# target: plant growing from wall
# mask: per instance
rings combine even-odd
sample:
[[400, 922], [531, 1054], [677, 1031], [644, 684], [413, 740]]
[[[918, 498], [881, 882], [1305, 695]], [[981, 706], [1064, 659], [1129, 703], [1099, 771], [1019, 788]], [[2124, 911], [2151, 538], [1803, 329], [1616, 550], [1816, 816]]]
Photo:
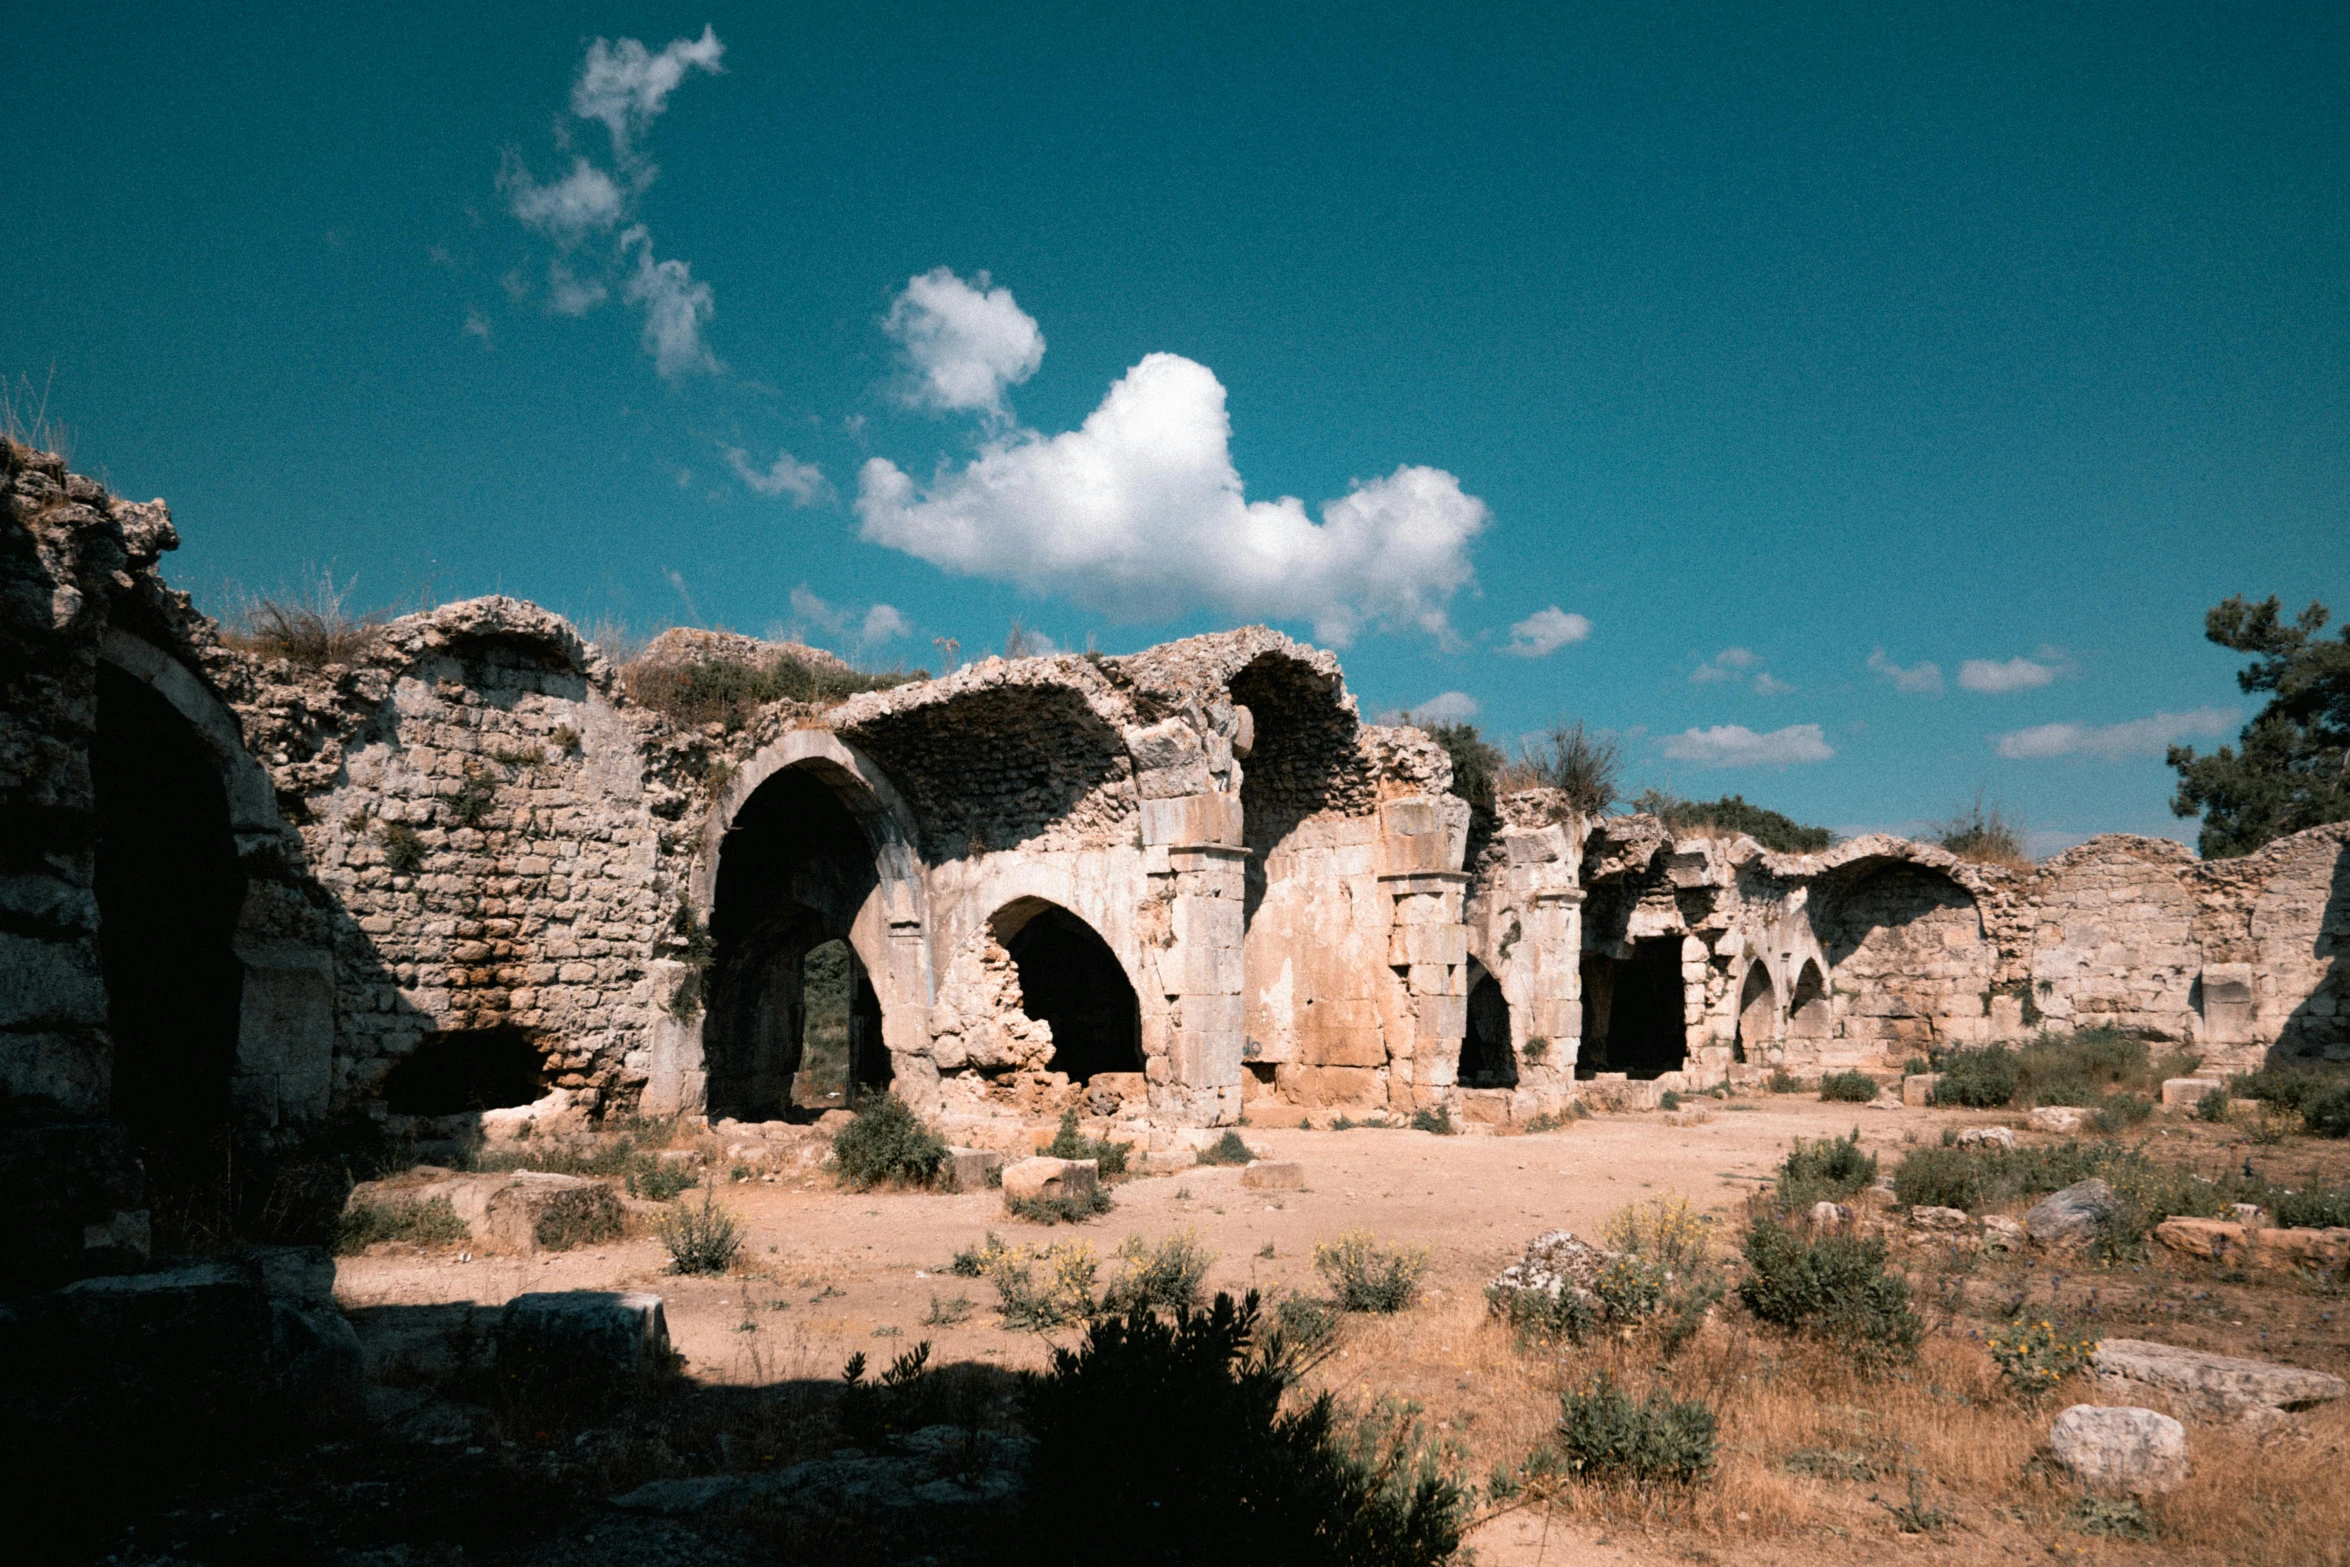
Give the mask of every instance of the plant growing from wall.
[[497, 790], [496, 782], [485, 769], [469, 766], [458, 789], [449, 798], [449, 808], [452, 819], [463, 827], [477, 829], [485, 822], [496, 804]]
[[426, 853], [424, 842], [414, 829], [403, 823], [386, 823], [378, 824], [376, 835], [387, 867], [397, 874], [412, 875], [422, 867]]

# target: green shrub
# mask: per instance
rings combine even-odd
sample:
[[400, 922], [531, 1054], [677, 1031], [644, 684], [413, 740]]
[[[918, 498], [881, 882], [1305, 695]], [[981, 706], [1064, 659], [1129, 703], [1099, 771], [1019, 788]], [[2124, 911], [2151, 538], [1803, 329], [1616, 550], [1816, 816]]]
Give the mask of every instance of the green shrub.
[[473, 767], [467, 769], [458, 788], [449, 798], [448, 805], [451, 818], [460, 825], [469, 828], [480, 828], [496, 804], [496, 782], [484, 769]]
[[999, 1311], [1007, 1328], [1041, 1333], [1086, 1320], [1096, 1312], [1094, 1290], [1098, 1264], [1093, 1248], [1085, 1242], [1068, 1242], [1037, 1249], [1001, 1245], [991, 1234], [981, 1265], [983, 1274], [997, 1290]]
[[1836, 1233], [1809, 1239], [1772, 1218], [1758, 1216], [1750, 1226], [1744, 1247], [1749, 1273], [1737, 1289], [1748, 1310], [1764, 1322], [1840, 1344], [1859, 1360], [1876, 1362], [1913, 1357], [1924, 1329], [1910, 1308], [1907, 1282], [1885, 1273], [1886, 1244], [1881, 1238], [1860, 1239]]
[[1896, 1200], [1909, 1207], [1933, 1206], [1972, 1210], [1984, 1200], [1985, 1162], [1965, 1149], [1950, 1146], [1934, 1147], [1918, 1147], [1908, 1152], [1893, 1177]]
[[1555, 1296], [1541, 1289], [1509, 1289], [1489, 1285], [1486, 1292], [1489, 1308], [1508, 1323], [1522, 1344], [1564, 1341], [1581, 1345], [1600, 1324], [1602, 1314], [1592, 1301], [1572, 1288], [1562, 1288]]
[[1601, 1481], [1622, 1479], [1640, 1483], [1689, 1483], [1712, 1469], [1718, 1449], [1717, 1422], [1711, 1406], [1700, 1400], [1675, 1400], [1661, 1387], [1637, 1403], [1602, 1371], [1585, 1390], [1565, 1392], [1556, 1435], [1567, 1469], [1578, 1477]]
[[2145, 1096], [2132, 1093], [2115, 1093], [2107, 1096], [2093, 1112], [2092, 1121], [2101, 1132], [2114, 1133], [2145, 1121], [2153, 1113], [2153, 1102]]
[[1875, 1100], [1880, 1095], [1880, 1086], [1876, 1079], [1864, 1072], [1853, 1070], [1826, 1074], [1820, 1080], [1818, 1093], [1822, 1101], [1865, 1103]]
[[1779, 1206], [1789, 1209], [1807, 1209], [1818, 1201], [1835, 1201], [1866, 1188], [1877, 1179], [1878, 1163], [1874, 1156], [1861, 1151], [1857, 1127], [1845, 1137], [1808, 1143], [1798, 1138], [1778, 1169], [1776, 1191]]
[[1216, 1254], [1204, 1248], [1195, 1230], [1186, 1230], [1154, 1244], [1132, 1235], [1120, 1244], [1116, 1253], [1125, 1270], [1104, 1295], [1101, 1309], [1122, 1314], [1139, 1307], [1168, 1310], [1195, 1308], [1200, 1302], [1202, 1284]]
[[2021, 1082], [2021, 1070], [2015, 1054], [2004, 1045], [1954, 1051], [1943, 1058], [1940, 1068], [1941, 1076], [1933, 1091], [1934, 1104], [1976, 1108], [1995, 1108], [2010, 1105]]
[[760, 662], [718, 657], [692, 662], [632, 663], [622, 674], [628, 696], [639, 704], [663, 714], [681, 728], [696, 728], [714, 721], [732, 732], [740, 729], [766, 704], [786, 700], [812, 704], [834, 701], [865, 691], [888, 689], [922, 675], [901, 672], [869, 673], [805, 661], [781, 651]]
[[1429, 1261], [1425, 1248], [1385, 1246], [1368, 1230], [1353, 1230], [1314, 1248], [1314, 1265], [1331, 1287], [1339, 1307], [1345, 1311], [1389, 1314], [1405, 1310], [1413, 1301]]
[[2225, 1215], [2233, 1201], [2266, 1201], [2267, 1185], [2231, 1174], [2213, 1180], [2179, 1166], [2155, 1162], [2142, 1148], [2102, 1140], [2015, 1148], [1920, 1147], [1910, 1151], [1894, 1174], [1895, 1195], [1902, 1204], [1979, 1210], [2036, 1198], [2093, 1176], [2106, 1180], [2121, 1201], [2101, 1246], [2110, 1251], [2129, 1252], [2161, 1219], [2176, 1215], [2210, 1217]]
[[383, 823], [378, 826], [376, 836], [388, 868], [398, 874], [414, 874], [424, 863], [426, 851], [422, 838], [414, 829], [403, 823]]
[[1284, 1332], [1261, 1333], [1258, 1296], [1237, 1303], [1221, 1294], [1206, 1311], [1160, 1314], [1140, 1310], [1094, 1320], [1077, 1349], [1055, 1349], [1050, 1370], [1023, 1379], [1023, 1423], [1036, 1440], [1032, 1471], [1053, 1481], [1031, 1488], [1019, 1537], [1052, 1543], [1048, 1555], [1073, 1567], [1124, 1567], [1138, 1558], [1182, 1563], [1277, 1562], [1290, 1567], [1433, 1567], [1455, 1559], [1470, 1500], [1426, 1442], [1413, 1406], [1388, 1405], [1357, 1415], [1324, 1393], [1285, 1413], [1281, 1404], [1298, 1379], [1294, 1346]]
[[626, 1186], [630, 1196], [658, 1202], [668, 1202], [698, 1183], [696, 1173], [688, 1166], [653, 1160], [645, 1160], [629, 1167], [625, 1173]]
[[2156, 1531], [2140, 1499], [2133, 1497], [2114, 1499], [2085, 1494], [2077, 1498], [2066, 1520], [2070, 1527], [2081, 1533], [2100, 1537], [2135, 1540], [2151, 1539]]
[[1804, 1088], [1802, 1081], [1781, 1067], [1773, 1070], [1766, 1082], [1766, 1090], [1773, 1094], [1790, 1094], [1802, 1092]]
[[2198, 1100], [2194, 1112], [2197, 1119], [2210, 1123], [2223, 1123], [2227, 1120], [2230, 1108], [2228, 1091], [2224, 1088], [2216, 1088], [2206, 1092]]
[[1081, 1223], [1111, 1210], [1113, 1202], [1108, 1192], [1097, 1186], [1080, 1195], [1042, 1196], [1031, 1198], [1006, 1197], [1005, 1212], [1016, 1218], [1048, 1226], [1064, 1223]]
[[2044, 1031], [2016, 1054], [2018, 1085], [2016, 1102], [2034, 1105], [2100, 1106], [2115, 1092], [2149, 1092], [2157, 1089], [2162, 1078], [2191, 1072], [2199, 1057], [2174, 1053], [2158, 1063], [2152, 1060], [2146, 1041], [2114, 1029], [2097, 1027], [2065, 1035]]
[[1451, 1118], [1449, 1106], [1440, 1104], [1432, 1108], [1422, 1108], [1416, 1111], [1409, 1123], [1409, 1128], [1439, 1135], [1454, 1135], [1457, 1130]]
[[2300, 1064], [2265, 1068], [2255, 1073], [2235, 1075], [2228, 1083], [2231, 1096], [2257, 1100], [2281, 1110], [2304, 1112], [2316, 1100], [2350, 1089], [2350, 1070], [2316, 1065]]
[[867, 1190], [885, 1183], [921, 1186], [931, 1182], [946, 1159], [945, 1144], [895, 1093], [886, 1093], [862, 1106], [851, 1121], [836, 1134], [832, 1145], [840, 1178], [854, 1190]]
[[623, 1212], [619, 1201], [608, 1186], [600, 1184], [558, 1192], [543, 1208], [534, 1223], [534, 1234], [538, 1245], [545, 1250], [564, 1250], [619, 1238], [623, 1227]]
[[2271, 1206], [2276, 1224], [2282, 1227], [2304, 1227], [2321, 1228], [2350, 1226], [2350, 1189], [2336, 1188], [2294, 1193], [2279, 1193]]
[[2037, 1399], [2051, 1392], [2064, 1378], [2085, 1369], [2101, 1342], [2095, 1336], [2075, 1337], [2056, 1329], [2048, 1319], [2029, 1319], [2019, 1316], [2005, 1329], [1987, 1338], [1986, 1345], [2010, 1391], [2025, 1399]]
[[1071, 1160], [1091, 1159], [1096, 1162], [1098, 1176], [1105, 1181], [1126, 1175], [1131, 1145], [1087, 1138], [1080, 1133], [1078, 1114], [1074, 1108], [1063, 1112], [1055, 1137], [1039, 1151], [1043, 1156]]
[[1342, 1309], [1330, 1299], [1294, 1292], [1280, 1299], [1275, 1309], [1275, 1326], [1285, 1353], [1303, 1357], [1314, 1357], [1334, 1341], [1343, 1319]]
[[421, 1203], [382, 1205], [362, 1202], [351, 1206], [340, 1217], [335, 1248], [345, 1254], [356, 1253], [377, 1242], [398, 1242], [422, 1246], [455, 1244], [470, 1239], [470, 1230], [446, 1196], [437, 1196]]
[[740, 1224], [729, 1211], [715, 1204], [713, 1193], [706, 1189], [700, 1206], [681, 1205], [660, 1216], [654, 1230], [671, 1255], [671, 1272], [688, 1275], [723, 1274], [731, 1268], [744, 1242]]
[[[1214, 1143], [1198, 1151], [1197, 1162], [1203, 1165], [1245, 1165], [1257, 1159], [1257, 1155], [1236, 1132], [1228, 1130]], [[1342, 1130], [1351, 1128], [1334, 1124], [1333, 1129]]]
[[2304, 1126], [2312, 1135], [2335, 1139], [2350, 1137], [2350, 1085], [2310, 1099], [2302, 1111]]

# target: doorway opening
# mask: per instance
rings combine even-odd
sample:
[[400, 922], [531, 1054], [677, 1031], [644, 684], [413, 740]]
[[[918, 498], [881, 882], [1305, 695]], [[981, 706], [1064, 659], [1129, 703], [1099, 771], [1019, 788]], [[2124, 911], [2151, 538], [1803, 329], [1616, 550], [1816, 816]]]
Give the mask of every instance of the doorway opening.
[[1788, 1034], [1790, 1039], [1813, 1043], [1826, 1041], [1832, 1034], [1831, 1005], [1819, 965], [1816, 961], [1806, 960], [1790, 998]]
[[1458, 1079], [1463, 1088], [1512, 1088], [1518, 1083], [1517, 1060], [1512, 1046], [1509, 1007], [1499, 982], [1482, 964], [1470, 961], [1466, 1033], [1462, 1042]]
[[1767, 967], [1759, 958], [1751, 958], [1742, 990], [1733, 1048], [1733, 1059], [1740, 1063], [1759, 1060], [1774, 1038], [1776, 1021], [1776, 998]]
[[1037, 899], [1023, 899], [998, 912], [991, 924], [1017, 967], [1025, 1015], [1050, 1025], [1054, 1045], [1049, 1067], [1082, 1084], [1098, 1073], [1139, 1073], [1144, 1070], [1138, 1000], [1121, 964], [1098, 932], [1067, 909]]
[[1642, 939], [1631, 944], [1631, 957], [1619, 960], [1595, 953], [1584, 953], [1581, 963], [1584, 1026], [1583, 1047], [1577, 1062], [1577, 1077], [1588, 1078], [1599, 1072], [1623, 1072], [1633, 1079], [1651, 1079], [1682, 1067], [1686, 1059], [1686, 1027], [1681, 966], [1682, 937]]
[[403, 1115], [440, 1116], [527, 1105], [546, 1095], [543, 1055], [527, 1031], [511, 1025], [481, 1029], [440, 1031], [427, 1035], [419, 1046], [384, 1076], [382, 1092], [386, 1110]]

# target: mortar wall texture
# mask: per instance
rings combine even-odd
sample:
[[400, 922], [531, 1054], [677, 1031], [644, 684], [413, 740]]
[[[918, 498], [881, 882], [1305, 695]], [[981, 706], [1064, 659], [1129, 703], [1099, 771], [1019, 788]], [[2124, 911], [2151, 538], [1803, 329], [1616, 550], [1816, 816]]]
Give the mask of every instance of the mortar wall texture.
[[[957, 1127], [1079, 1111], [1170, 1126], [1230, 1124], [1253, 1104], [1267, 1115], [1455, 1111], [1472, 1122], [1522, 1124], [1562, 1110], [1587, 1072], [1585, 967], [1660, 953], [1679, 982], [1682, 1058], [1662, 1087], [1788, 1069], [1896, 1069], [1912, 1055], [2060, 1026], [2113, 1025], [2194, 1045], [2213, 1067], [2249, 1067], [2269, 1052], [2350, 1060], [2350, 825], [2319, 829], [2210, 865], [2168, 840], [2105, 836], [2026, 871], [1969, 863], [1932, 846], [1875, 836], [1798, 856], [1633, 817], [1582, 818], [1550, 791], [1512, 793], [1473, 813], [1427, 734], [1363, 723], [1334, 657], [1260, 626], [1121, 655], [995, 658], [879, 690], [822, 650], [707, 631], [674, 630], [620, 668], [558, 616], [513, 598], [472, 599], [374, 626], [320, 660], [225, 636], [158, 569], [178, 539], [164, 503], [129, 504], [49, 458], [6, 446], [0, 509], [0, 1156], [28, 1169], [0, 1254], [68, 1273], [112, 1265], [141, 1246], [141, 1176], [116, 1084], [118, 995], [101, 960], [99, 809], [92, 782], [104, 686], [171, 714], [216, 784], [239, 893], [223, 932], [237, 995], [222, 1101], [245, 1135], [293, 1139], [342, 1114], [436, 1135], [478, 1116], [394, 1113], [405, 1064], [522, 1042], [539, 1092], [566, 1114], [782, 1114], [798, 1064], [799, 961], [819, 941], [845, 940], [855, 958], [862, 1074]], [[1043, 933], [1103, 991], [1132, 990], [1133, 1058], [1069, 1073], [1028, 961]], [[1459, 1076], [1473, 988], [1489, 975], [1506, 1005], [1507, 1059], [1470, 1087]]]

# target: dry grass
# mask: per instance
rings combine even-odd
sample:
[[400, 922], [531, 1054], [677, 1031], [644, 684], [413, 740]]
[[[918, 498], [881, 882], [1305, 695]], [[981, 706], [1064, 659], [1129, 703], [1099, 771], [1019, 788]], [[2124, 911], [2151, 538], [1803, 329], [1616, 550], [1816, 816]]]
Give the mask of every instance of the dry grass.
[[380, 613], [354, 614], [349, 607], [357, 578], [338, 583], [330, 567], [314, 569], [300, 586], [283, 588], [275, 595], [242, 594], [223, 627], [222, 639], [228, 646], [309, 668], [351, 663], [374, 646], [386, 617]]
[[[2350, 1562], [2350, 1498], [2335, 1481], [2350, 1443], [2350, 1411], [2341, 1406], [2302, 1417], [2300, 1433], [2264, 1443], [2236, 1429], [2189, 1422], [2193, 1478], [2180, 1492], [2147, 1503], [2157, 1536], [2141, 1544], [2083, 1536], [2067, 1523], [2080, 1491], [2044, 1458], [2045, 1435], [2056, 1412], [2072, 1402], [2121, 1402], [2076, 1379], [2036, 1405], [2016, 1401], [1979, 1343], [1931, 1335], [1913, 1367], [1871, 1376], [1824, 1346], [1778, 1336], [1725, 1307], [1681, 1355], [1662, 1366], [1648, 1341], [1524, 1349], [1475, 1299], [1457, 1294], [1391, 1318], [1350, 1318], [1339, 1347], [1312, 1381], [1359, 1403], [1393, 1392], [1425, 1403], [1432, 1429], [1465, 1445], [1470, 1479], [1518, 1467], [1552, 1437], [1561, 1393], [1606, 1370], [1637, 1398], [1655, 1387], [1712, 1404], [1720, 1419], [1721, 1455], [1714, 1475], [1690, 1487], [1603, 1486], [1553, 1480], [1514, 1505], [1550, 1508], [1560, 1522], [1643, 1536], [1690, 1559], [1744, 1560], [1748, 1547], [1782, 1560], [1878, 1560], [1901, 1534], [1890, 1507], [1909, 1501], [1913, 1474], [1925, 1505], [1948, 1512], [1936, 1559], [1987, 1559], [2055, 1550], [2123, 1561], [2195, 1561], [2265, 1567]], [[1858, 1461], [1860, 1478], [1838, 1476], [1838, 1464]], [[1836, 1455], [1810, 1465], [1798, 1454]]]

